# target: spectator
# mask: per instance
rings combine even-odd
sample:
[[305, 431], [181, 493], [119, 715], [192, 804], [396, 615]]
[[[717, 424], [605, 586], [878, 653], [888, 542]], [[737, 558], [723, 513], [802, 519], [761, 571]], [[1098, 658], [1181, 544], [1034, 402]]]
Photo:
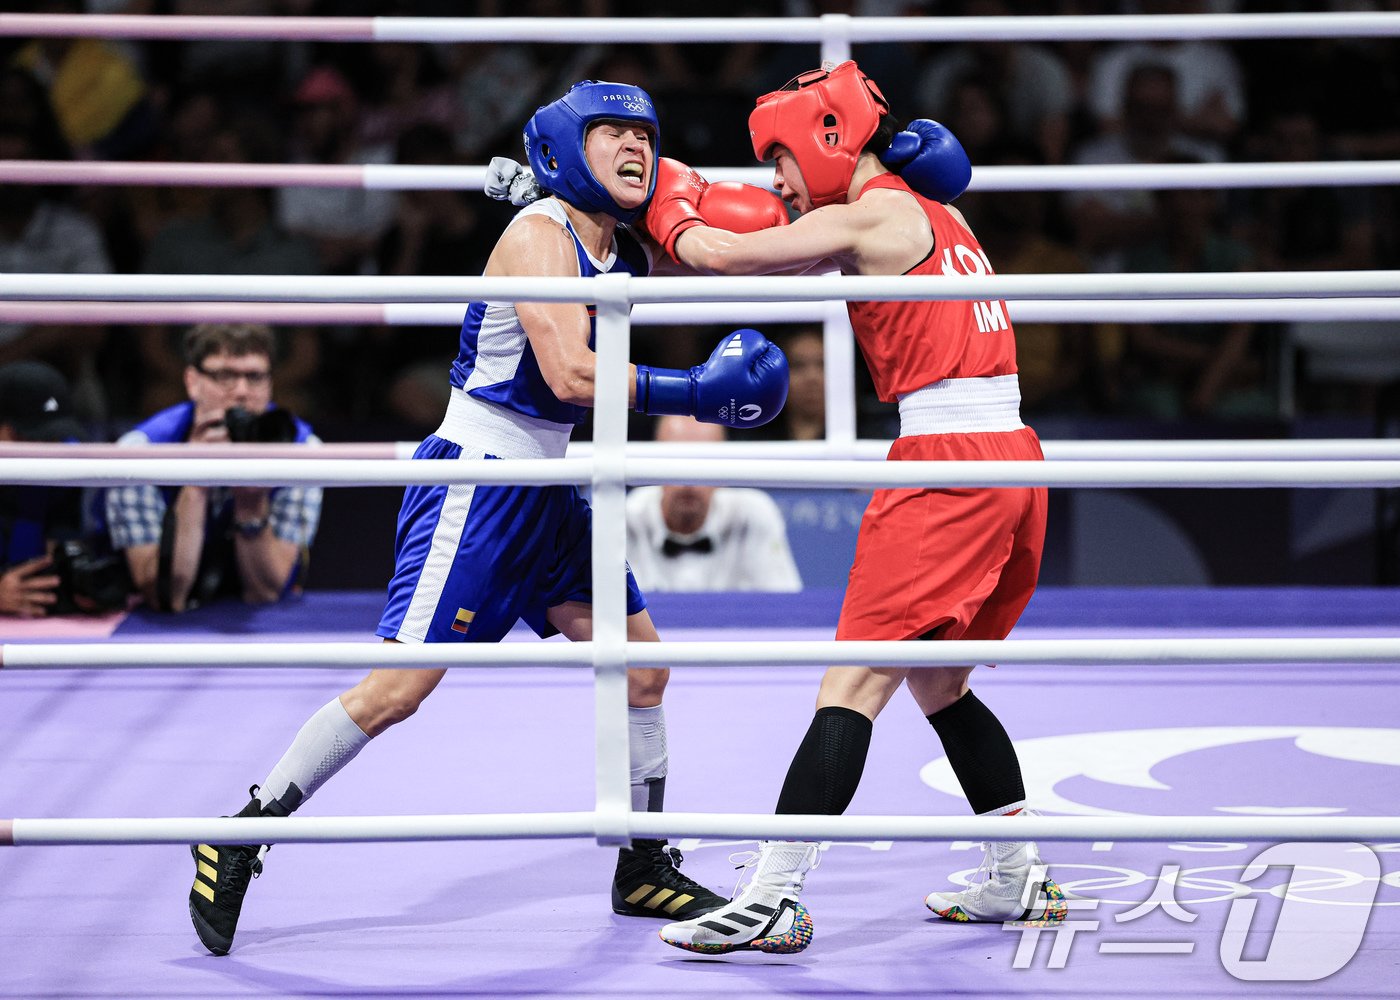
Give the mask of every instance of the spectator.
[[[1364, 188], [1293, 186], [1261, 189], [1251, 192], [1244, 198], [1248, 206], [1242, 232], [1246, 242], [1257, 248], [1263, 269], [1304, 270], [1350, 270], [1374, 267], [1377, 254], [1374, 193]], [[1325, 159], [1334, 152], [1326, 147], [1317, 114], [1303, 105], [1279, 110], [1269, 120], [1261, 145], [1261, 158], [1278, 162], [1307, 162]]]
[[[157, 129], [158, 117], [139, 67], [123, 51], [105, 40], [90, 38], [42, 38], [31, 41], [12, 57], [12, 65], [26, 70], [48, 83], [52, 102], [67, 141], [81, 156], [102, 159], [134, 158], [146, 148]], [[44, 0], [34, 5], [40, 13], [83, 14], [83, 4], [77, 0]]]
[[[755, 489], [674, 485], [635, 488], [627, 497], [628, 562], [640, 586], [655, 591], [800, 591], [803, 586], [789, 546], [781, 511], [766, 493]], [[672, 416], [659, 419], [656, 440], [666, 442], [720, 442], [726, 437], [722, 425], [702, 424], [688, 417]]]
[[[1044, 162], [1061, 163], [1066, 153], [1074, 95], [1070, 72], [1057, 54], [1046, 46], [1029, 43], [1003, 44], [978, 43], [941, 47], [932, 58], [917, 87], [912, 106], [930, 116], [945, 121], [962, 137], [962, 132], [948, 117], [956, 86], [966, 78], [981, 80], [994, 89], [1007, 116], [1006, 130], [1018, 142], [1034, 146]], [[964, 14], [978, 16], [1005, 16], [1012, 13], [1005, 0], [981, 0], [968, 4]], [[902, 104], [890, 94], [893, 107]]]
[[824, 358], [824, 335], [821, 327], [803, 327], [778, 342], [787, 356], [789, 365], [789, 394], [783, 410], [770, 426], [776, 429], [780, 438], [787, 440], [824, 440], [826, 436], [826, 392]]
[[[1165, 163], [1183, 158], [1206, 162], [1224, 161], [1224, 151], [1217, 145], [1188, 137], [1179, 127], [1178, 81], [1174, 72], [1163, 65], [1147, 64], [1136, 67], [1128, 77], [1123, 100], [1123, 130], [1105, 134], [1083, 144], [1071, 158], [1079, 164]], [[1069, 197], [1080, 250], [1088, 256], [1095, 270], [1114, 271], [1123, 269], [1122, 252], [1155, 236], [1155, 206], [1149, 191], [1079, 191]]]
[[[393, 225], [379, 242], [376, 253], [378, 273], [389, 275], [480, 275], [484, 270], [493, 243], [482, 235], [483, 216], [493, 219], [500, 211], [496, 203], [459, 190], [403, 191], [398, 200]], [[450, 383], [444, 376], [458, 353], [458, 330], [440, 325], [407, 328], [378, 326], [367, 330], [367, 363], [360, 364], [353, 378], [364, 388], [357, 395], [366, 400], [383, 396], [385, 408], [395, 427], [419, 438], [436, 429], [450, 397]], [[405, 130], [397, 144], [396, 163], [450, 165], [454, 160], [451, 134], [439, 126], [420, 124]]]
[[[141, 265], [145, 273], [253, 275], [302, 275], [319, 273], [319, 263], [313, 244], [280, 228], [273, 217], [272, 195], [263, 188], [240, 187], [213, 189], [204, 211], [185, 217], [176, 217], [155, 235]], [[137, 331], [142, 387], [140, 413], [164, 409], [185, 398], [188, 375], [175, 329], [163, 326], [146, 326]], [[320, 353], [318, 334], [307, 327], [289, 330], [278, 368], [281, 396], [295, 411], [307, 413], [315, 406], [311, 396]], [[263, 120], [249, 117], [219, 127], [205, 157], [212, 162], [262, 162], [268, 158]]]
[[[74, 486], [0, 486], [0, 615], [29, 618], [52, 614], [106, 611], [125, 606], [127, 582], [119, 562], [85, 531], [82, 490]], [[61, 442], [77, 440], [81, 436], [68, 384], [59, 371], [41, 362], [23, 361], [0, 367], [0, 442]]]
[[452, 49], [452, 75], [459, 109], [454, 141], [460, 154], [474, 161], [489, 158], [489, 151], [508, 142], [512, 152], [518, 142], [518, 125], [542, 100], [541, 93], [549, 74], [533, 57], [533, 51], [526, 46], [476, 41]]
[[[326, 188], [292, 187], [279, 190], [277, 219], [288, 232], [304, 236], [316, 242], [324, 271], [333, 274], [356, 274], [366, 272], [374, 246], [392, 222], [396, 198], [393, 192], [358, 188]], [[359, 139], [359, 99], [349, 83], [337, 70], [325, 65], [311, 69], [294, 94], [293, 155], [294, 162], [325, 164], [389, 164], [393, 149], [387, 145], [363, 146]]]
[[1008, 110], [1002, 98], [987, 79], [968, 74], [954, 81], [950, 88], [947, 102], [939, 112], [939, 116], [957, 136], [970, 160], [978, 164], [990, 162], [996, 151], [1010, 141], [1008, 126]]
[[[301, 589], [308, 551], [319, 522], [322, 491], [319, 487], [161, 487], [138, 485], [108, 490], [104, 513], [114, 548], [125, 552], [133, 582], [150, 608], [178, 613], [223, 595], [238, 595], [248, 603], [270, 603]], [[266, 327], [249, 325], [201, 325], [186, 334], [184, 382], [189, 399], [152, 416], [120, 439], [119, 444], [179, 443], [218, 444], [239, 441], [319, 443], [308, 424], [272, 404], [271, 364], [274, 349], [272, 332]]]
[[[1367, 269], [1383, 259], [1381, 238], [1393, 238], [1389, 227], [1374, 220], [1385, 219], [1383, 192], [1362, 188], [1302, 187], [1251, 191], [1247, 197], [1247, 215], [1239, 231], [1257, 249], [1261, 269], [1317, 271]], [[1297, 403], [1303, 410], [1375, 415], [1384, 387], [1400, 378], [1400, 357], [1393, 320], [1335, 322], [1291, 322], [1284, 326], [1284, 410], [1292, 409], [1290, 373], [1295, 364], [1299, 375]], [[1270, 118], [1262, 143], [1265, 157], [1282, 162], [1322, 160], [1335, 152], [1326, 145], [1317, 115], [1305, 106], [1283, 107]]]
[[[1252, 323], [1237, 322], [1216, 324], [1139, 324], [1129, 327], [1121, 380], [1124, 406], [1130, 411], [1162, 419], [1205, 416], [1243, 418], [1273, 417], [1277, 408], [1264, 377], [1266, 369]], [[1211, 190], [1175, 189], [1156, 192], [1161, 228], [1157, 237], [1126, 255], [1128, 271], [1151, 273], [1193, 273], [1248, 270], [1253, 265], [1248, 249], [1222, 233], [1223, 195]]]
[[[0, 185], [0, 273], [109, 273], [112, 269], [100, 230], [89, 216], [63, 203], [49, 187], [23, 184]], [[40, 359], [54, 364], [77, 387], [80, 410], [85, 420], [99, 421], [105, 417], [106, 398], [98, 380], [96, 356], [106, 335], [105, 327], [70, 325], [27, 325], [0, 322], [0, 364], [23, 359]], [[34, 159], [41, 155], [33, 132], [0, 122], [0, 159]]]
[[[1124, 327], [1114, 324], [1035, 323], [1016, 320], [1016, 357], [1023, 412], [1042, 414], [1052, 412], [1101, 412], [1107, 410], [1115, 392], [1106, 373], [1121, 352]], [[1000, 274], [1042, 274], [1083, 273], [1089, 269], [1087, 260], [1058, 235], [1065, 228], [1052, 216], [1053, 197], [1045, 191], [1009, 191], [993, 193], [967, 193], [958, 202], [965, 215], [977, 218], [980, 241], [997, 264]], [[1009, 147], [996, 162], [1002, 165], [1024, 166], [1035, 162], [1035, 152], [1028, 147]]]
[[[1180, 114], [1176, 125], [1188, 136], [1229, 147], [1244, 120], [1246, 112], [1243, 70], [1229, 47], [1218, 42], [1190, 39], [1124, 43], [1105, 47], [1092, 64], [1087, 93], [1091, 109], [1101, 128], [1108, 133], [1132, 127], [1132, 112], [1125, 101], [1130, 78], [1142, 66], [1159, 66], [1171, 71], [1178, 82]], [[1143, 0], [1144, 14], [1179, 14], [1202, 13], [1206, 4], [1179, 0]]]
[[367, 78], [370, 92], [359, 121], [359, 141], [370, 147], [393, 146], [406, 130], [424, 124], [450, 130], [456, 126], [460, 103], [435, 50], [422, 44], [400, 43], [383, 43], [368, 47], [371, 70]]

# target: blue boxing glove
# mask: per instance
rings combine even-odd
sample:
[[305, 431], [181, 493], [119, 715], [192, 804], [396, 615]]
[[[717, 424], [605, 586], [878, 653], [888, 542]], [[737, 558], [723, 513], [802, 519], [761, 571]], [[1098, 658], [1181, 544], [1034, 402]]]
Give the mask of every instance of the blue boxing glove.
[[756, 427], [771, 421], [784, 405], [788, 392], [788, 362], [782, 350], [754, 329], [741, 329], [724, 338], [706, 362], [686, 371], [637, 365], [636, 410], [651, 415], [690, 415], [703, 422], [722, 424], [733, 428]]
[[944, 203], [950, 203], [965, 191], [971, 179], [971, 163], [958, 139], [942, 124], [926, 119], [916, 119], [894, 137], [889, 148], [880, 158], [883, 164], [898, 175], [919, 195]]

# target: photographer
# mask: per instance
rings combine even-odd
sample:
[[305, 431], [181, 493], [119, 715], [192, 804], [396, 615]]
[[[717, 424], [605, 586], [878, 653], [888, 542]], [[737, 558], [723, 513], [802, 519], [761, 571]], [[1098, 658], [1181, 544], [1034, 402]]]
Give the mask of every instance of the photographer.
[[[111, 611], [125, 607], [128, 585], [121, 561], [84, 533], [83, 490], [77, 487], [0, 485], [0, 615], [31, 618], [45, 615]], [[56, 369], [38, 361], [22, 361], [0, 367], [0, 442], [70, 442], [80, 438], [68, 383]]]
[[[300, 590], [309, 551], [319, 520], [322, 492], [319, 487], [161, 487], [138, 485], [108, 489], [104, 508], [113, 546], [125, 553], [133, 582], [149, 607], [177, 613], [221, 596], [238, 596], [248, 603], [270, 603]], [[260, 442], [320, 443], [306, 423], [271, 404], [272, 331], [264, 326], [244, 324], [205, 324], [190, 329], [184, 338], [184, 385], [190, 400], [158, 412], [121, 438], [118, 444]]]

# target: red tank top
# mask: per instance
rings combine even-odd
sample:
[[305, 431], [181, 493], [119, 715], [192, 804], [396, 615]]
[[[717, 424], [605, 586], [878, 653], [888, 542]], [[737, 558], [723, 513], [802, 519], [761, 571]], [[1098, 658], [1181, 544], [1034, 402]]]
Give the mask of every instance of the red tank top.
[[[869, 368], [878, 397], [885, 402], [944, 379], [1007, 375], [1016, 373], [1014, 333], [1003, 301], [924, 301], [848, 302], [848, 311], [858, 344]], [[912, 275], [989, 275], [995, 273], [977, 240], [942, 204], [917, 195], [895, 174], [881, 174], [862, 187], [861, 194], [876, 187], [910, 192], [929, 218], [935, 242], [931, 254], [906, 273]]]

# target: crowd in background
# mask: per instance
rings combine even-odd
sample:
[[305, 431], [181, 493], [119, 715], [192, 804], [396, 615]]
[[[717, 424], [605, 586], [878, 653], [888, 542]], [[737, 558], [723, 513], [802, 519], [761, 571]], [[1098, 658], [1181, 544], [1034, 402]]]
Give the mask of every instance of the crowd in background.
[[[745, 120], [754, 98], [820, 61], [816, 44], [351, 44], [0, 39], [0, 158], [352, 164], [485, 164], [493, 154], [523, 158], [519, 129], [534, 108], [582, 77], [638, 82], [653, 95], [663, 127], [661, 152], [700, 167], [752, 165]], [[905, 43], [855, 45], [854, 57], [882, 86], [897, 116], [938, 118], [959, 135], [975, 166], [1400, 159], [1400, 40], [1381, 38], [1155, 42]], [[0, 271], [249, 274], [475, 275], [513, 210], [474, 192], [291, 188], [51, 187], [0, 186]], [[1400, 370], [1397, 324], [1101, 324], [1090, 327], [1020, 323], [1017, 334], [1026, 418], [1151, 420], [1237, 427], [1333, 414], [1372, 420], [1394, 413]], [[1400, 188], [1289, 187], [1234, 190], [970, 193], [958, 201], [1000, 273], [1391, 269], [1400, 266]], [[274, 396], [331, 440], [402, 439], [431, 432], [441, 415], [458, 333], [453, 327], [280, 327]], [[66, 373], [93, 439], [111, 439], [154, 411], [183, 399], [179, 328], [155, 326], [0, 327], [0, 360], [45, 359]], [[30, 0], [28, 10], [203, 14], [690, 16], [691, 6], [612, 0], [370, 4], [308, 0]], [[705, 5], [705, 16], [1193, 13], [1241, 10], [1243, 4], [1108, 0], [924, 0], [731, 0]], [[684, 368], [702, 357], [712, 329], [637, 327], [635, 360]], [[794, 412], [773, 433], [820, 437], [820, 340], [807, 331], [777, 327], [774, 338], [810, 355], [812, 406], [794, 389]], [[896, 418], [862, 385], [859, 409], [862, 436], [891, 436]], [[1273, 3], [1270, 10], [1400, 9], [1387, 2]]]

